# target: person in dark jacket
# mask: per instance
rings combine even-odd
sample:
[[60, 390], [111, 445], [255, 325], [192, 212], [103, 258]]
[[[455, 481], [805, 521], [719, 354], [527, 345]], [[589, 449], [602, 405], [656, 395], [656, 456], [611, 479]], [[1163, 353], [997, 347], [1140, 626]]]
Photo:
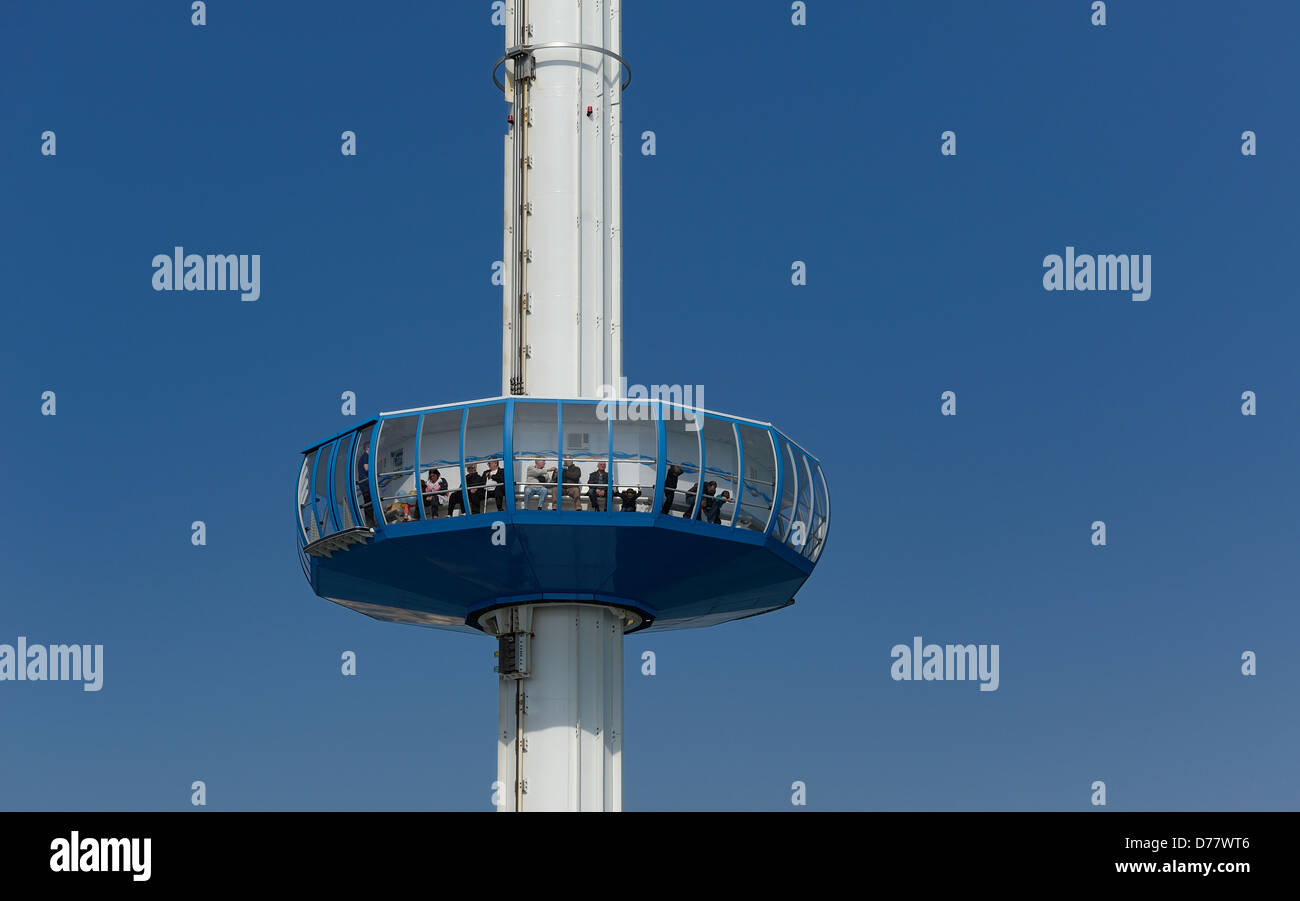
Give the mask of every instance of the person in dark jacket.
[[618, 494], [621, 502], [621, 512], [636, 512], [636, 503], [641, 494], [638, 489], [629, 487]]
[[716, 487], [716, 482], [712, 481], [706, 481], [703, 486], [701, 498], [700, 508], [695, 518], [702, 521], [711, 521], [712, 509]]
[[446, 517], [452, 517], [458, 507], [464, 514], [465, 506], [463, 486], [449, 491], [447, 495], [447, 508]]
[[609, 478], [606, 469], [607, 463], [603, 461], [597, 463], [597, 469], [588, 476], [588, 497], [591, 505], [590, 509], [594, 511], [604, 511], [607, 507], [606, 497]]
[[580, 509], [581, 483], [581, 468], [571, 459], [566, 462], [565, 468], [561, 471], [562, 484], [560, 495], [556, 503], [562, 506], [562, 497], [568, 497], [572, 502], [575, 510]]
[[483, 512], [485, 476], [477, 472], [477, 464], [470, 463], [466, 465], [467, 471], [465, 483], [468, 488], [470, 512], [475, 515]]
[[670, 513], [678, 482], [678, 478], [684, 471], [679, 465], [673, 464], [668, 467], [664, 483], [665, 487], [664, 500], [660, 512], [664, 515], [669, 515]]
[[364, 522], [370, 526], [374, 526], [374, 514], [369, 484], [370, 457], [369, 448], [365, 447], [357, 458], [356, 469], [356, 483], [360, 493], [360, 504]]

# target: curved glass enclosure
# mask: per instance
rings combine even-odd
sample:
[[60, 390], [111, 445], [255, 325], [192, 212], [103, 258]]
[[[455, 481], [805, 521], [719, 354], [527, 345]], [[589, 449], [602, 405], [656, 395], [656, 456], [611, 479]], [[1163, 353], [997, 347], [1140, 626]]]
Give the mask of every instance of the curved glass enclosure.
[[310, 515], [311, 481], [315, 458], [317, 451], [313, 450], [307, 453], [300, 471], [298, 491], [299, 525], [305, 539], [309, 543], [315, 542], [320, 537], [315, 528], [314, 518]]
[[337, 441], [320, 449], [317, 454], [313, 474], [311, 504], [311, 513], [317, 533], [322, 537], [326, 537], [336, 531], [330, 512], [331, 505], [329, 496], [330, 476], [329, 466]]
[[665, 438], [667, 458], [665, 468], [663, 499], [659, 508], [660, 515], [675, 515], [693, 519], [697, 508], [697, 492], [688, 493], [687, 489], [695, 486], [699, 478], [701, 454], [698, 421], [690, 422], [680, 419], [668, 419], [662, 423]]
[[654, 500], [659, 481], [657, 468], [658, 448], [658, 423], [641, 417], [636, 406], [621, 405], [615, 409], [615, 417], [612, 421], [612, 448], [611, 461], [613, 509], [618, 512], [650, 514], [655, 509]]
[[415, 442], [417, 417], [402, 417], [381, 422], [378, 437], [378, 450], [372, 467], [377, 488], [379, 515], [384, 523], [408, 522], [418, 519], [415, 486]]
[[513, 475], [516, 488], [515, 504], [517, 509], [532, 510], [554, 510], [558, 502], [559, 458], [559, 429], [558, 406], [554, 401], [534, 402], [515, 401], [512, 433], [513, 441]]
[[373, 434], [373, 425], [366, 425], [358, 433], [351, 456], [351, 492], [358, 523], [371, 528], [375, 525], [375, 516], [369, 484], [370, 450]]
[[387, 414], [305, 451], [296, 486], [299, 541], [309, 555], [324, 556], [379, 533], [398, 535], [405, 529], [456, 528], [462, 518], [482, 516], [489, 523], [502, 516], [536, 523], [562, 516], [581, 523], [632, 512], [646, 518], [625, 520], [720, 535], [726, 529], [739, 540], [773, 541], [812, 563], [820, 556], [829, 528], [829, 497], [821, 464], [769, 424], [703, 411], [690, 411], [665, 401], [637, 402], [577, 399], [505, 398]]
[[460, 509], [464, 510], [461, 471], [461, 435], [464, 422], [464, 410], [456, 409], [426, 413], [421, 418], [419, 446], [419, 476], [421, 483], [421, 515], [424, 520], [452, 516], [454, 510], [452, 502], [454, 497]]
[[350, 501], [352, 487], [350, 473], [353, 465], [352, 452], [356, 435], [350, 435], [339, 440], [336, 448], [331, 488], [337, 522], [339, 530], [351, 529], [357, 525]]
[[578, 402], [566, 402], [561, 405], [561, 433], [563, 452], [560, 486], [560, 498], [563, 510], [582, 510], [590, 512], [608, 512], [609, 481], [609, 419], [600, 416], [604, 409], [595, 404]]
[[782, 437], [775, 436], [776, 465], [779, 489], [779, 495], [775, 504], [771, 534], [776, 540], [785, 541], [793, 519], [797, 485], [792, 467], [789, 446]]
[[504, 466], [504, 404], [469, 407], [466, 411], [466, 422], [463, 439], [463, 476], [470, 514], [504, 511], [507, 480]]
[[699, 492], [700, 496], [695, 519], [718, 525], [732, 525], [738, 488], [736, 478], [739, 468], [739, 462], [735, 423], [729, 420], [706, 416], [703, 423], [702, 434], [704, 450], [704, 475]]
[[814, 479], [816, 483], [819, 516], [814, 531], [813, 549], [809, 557], [815, 562], [819, 557], [828, 531], [829, 515], [829, 497], [825, 482], [824, 472], [814, 462], [810, 461], [810, 466], [814, 468]]
[[775, 450], [771, 431], [746, 424], [736, 424], [741, 441], [741, 455], [743, 470], [743, 480], [740, 497], [740, 512], [737, 522], [738, 527], [763, 532], [767, 530], [774, 506], [776, 479], [776, 463]]
[[812, 482], [806, 459], [801, 452], [793, 451], [794, 467], [797, 484], [797, 498], [795, 518], [786, 543], [801, 554], [805, 553], [809, 543], [812, 520]]

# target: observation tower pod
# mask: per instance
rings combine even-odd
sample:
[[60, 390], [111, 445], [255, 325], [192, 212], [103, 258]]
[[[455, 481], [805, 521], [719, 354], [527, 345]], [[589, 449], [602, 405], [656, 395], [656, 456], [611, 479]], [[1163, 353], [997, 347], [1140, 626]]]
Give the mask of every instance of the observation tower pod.
[[498, 766], [501, 811], [622, 809], [623, 637], [628, 632], [711, 626], [789, 606], [822, 552], [830, 523], [827, 486], [819, 461], [769, 423], [703, 410], [682, 396], [621, 396], [621, 192], [620, 101], [631, 71], [621, 56], [619, 0], [578, 4], [570, 0], [513, 0], [507, 9], [506, 51], [493, 74], [509, 103], [505, 156], [505, 270], [501, 396], [384, 414], [304, 450], [295, 508], [302, 566], [315, 594], [377, 619], [493, 636], [498, 642], [499, 705]]

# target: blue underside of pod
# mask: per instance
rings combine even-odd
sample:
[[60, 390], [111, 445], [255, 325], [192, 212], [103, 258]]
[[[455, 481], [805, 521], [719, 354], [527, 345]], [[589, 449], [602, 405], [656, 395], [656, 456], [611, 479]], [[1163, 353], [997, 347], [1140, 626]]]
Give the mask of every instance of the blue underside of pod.
[[411, 523], [376, 534], [372, 540], [310, 560], [310, 578], [317, 594], [379, 619], [473, 632], [478, 614], [501, 604], [543, 601], [587, 601], [611, 603], [638, 611], [652, 630], [707, 626], [786, 607], [812, 571], [813, 562], [759, 532], [723, 529], [673, 516], [508, 510], [448, 520]]

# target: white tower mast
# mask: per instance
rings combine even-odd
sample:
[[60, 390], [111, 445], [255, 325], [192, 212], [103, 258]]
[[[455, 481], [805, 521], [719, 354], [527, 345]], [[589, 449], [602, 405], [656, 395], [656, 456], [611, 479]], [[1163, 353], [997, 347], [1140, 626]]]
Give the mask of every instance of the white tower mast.
[[602, 385], [617, 386], [622, 372], [621, 107], [622, 80], [620, 0], [511, 0], [506, 21], [505, 91], [513, 120], [505, 139], [504, 308], [502, 394], [552, 397], [597, 397]]
[[[504, 87], [512, 121], [505, 142], [505, 245], [502, 394], [560, 398], [599, 397], [603, 385], [618, 387], [622, 373], [621, 292], [621, 91], [624, 86], [619, 0], [508, 0]], [[498, 748], [498, 809], [505, 811], [622, 810], [623, 634], [628, 622], [625, 611], [594, 604], [522, 604], [493, 611], [480, 621], [487, 632], [501, 636]]]

